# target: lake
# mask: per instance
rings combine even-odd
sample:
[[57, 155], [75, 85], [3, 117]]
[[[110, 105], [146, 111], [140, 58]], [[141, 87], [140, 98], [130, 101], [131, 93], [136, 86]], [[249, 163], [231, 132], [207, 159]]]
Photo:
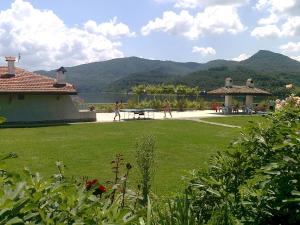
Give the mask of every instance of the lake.
[[130, 99], [135, 100], [137, 100], [137, 96], [133, 94], [119, 93], [109, 93], [97, 92], [95, 93], [79, 93], [79, 96], [84, 99], [86, 103], [112, 103], [118, 101], [126, 102]]
[[[82, 92], [84, 93], [79, 93], [79, 96], [84, 99], [86, 103], [113, 103], [117, 101], [127, 102], [129, 100], [133, 100], [137, 101], [138, 100], [138, 96], [134, 94], [118, 93], [99, 92], [93, 93], [86, 93]], [[163, 100], [165, 99], [176, 98], [176, 96], [174, 95], [151, 95], [143, 94], [145, 95], [141, 95], [139, 100], [141, 101], [145, 99], [152, 99], [154, 98]], [[219, 101], [223, 101], [225, 99], [221, 97], [202, 95], [200, 95], [199, 98], [209, 101], [215, 100]], [[195, 96], [189, 96], [188, 99], [192, 100], [196, 100], [198, 98]], [[179, 95], [177, 98], [181, 98]]]

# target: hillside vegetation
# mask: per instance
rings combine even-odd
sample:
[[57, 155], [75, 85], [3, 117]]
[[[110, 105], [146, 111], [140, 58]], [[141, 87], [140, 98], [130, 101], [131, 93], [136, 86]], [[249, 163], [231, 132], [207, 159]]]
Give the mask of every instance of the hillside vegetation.
[[[67, 74], [68, 82], [73, 83], [77, 88], [79, 92], [93, 93], [101, 91], [120, 92], [130, 91], [131, 87], [141, 84], [183, 84], [191, 86], [198, 86], [202, 89], [209, 90], [223, 85], [225, 77], [231, 76], [236, 84], [244, 84], [247, 78], [253, 78], [257, 86], [271, 90], [276, 93], [283, 88], [285, 84], [293, 83], [297, 86], [300, 86], [300, 62], [292, 59], [284, 55], [264, 50], [261, 50], [246, 60], [239, 62], [228, 60], [215, 60], [203, 64], [190, 62], [184, 63], [168, 61], [152, 60], [134, 57], [116, 59], [100, 62], [91, 63], [67, 68]], [[37, 71], [38, 73], [53, 77], [55, 76], [55, 70], [50, 71]]]

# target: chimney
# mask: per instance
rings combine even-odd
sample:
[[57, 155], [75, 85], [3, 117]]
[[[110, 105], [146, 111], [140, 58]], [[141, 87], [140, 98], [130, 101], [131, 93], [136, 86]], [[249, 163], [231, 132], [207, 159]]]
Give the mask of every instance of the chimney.
[[233, 84], [232, 78], [231, 77], [227, 77], [225, 80], [225, 87], [228, 88], [232, 88]]
[[57, 70], [56, 71], [56, 83], [53, 85], [56, 87], [62, 87], [66, 86], [66, 77], [65, 73], [68, 71], [63, 67], [61, 67]]
[[6, 59], [8, 66], [8, 70], [7, 74], [10, 78], [11, 77], [15, 75], [15, 57], [11, 56], [8, 56], [4, 58]]
[[254, 83], [252, 79], [250, 77], [248, 80], [247, 78], [246, 86], [250, 88], [254, 88]]

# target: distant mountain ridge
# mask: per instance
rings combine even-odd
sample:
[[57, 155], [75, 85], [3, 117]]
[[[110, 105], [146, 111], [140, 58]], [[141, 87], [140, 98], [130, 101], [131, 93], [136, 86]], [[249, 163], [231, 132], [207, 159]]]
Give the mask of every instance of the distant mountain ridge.
[[[156, 71], [161, 73], [165, 76], [174, 75], [185, 75], [195, 71], [200, 70], [201, 64], [191, 62], [189, 63], [182, 63], [169, 61], [151, 60], [135, 57], [129, 57], [125, 58], [121, 58], [105, 61], [86, 64], [76, 66], [72, 67], [66, 67], [67, 71], [68, 82], [75, 84], [79, 91], [99, 91], [103, 90], [106, 86], [113, 82], [130, 75], [139, 73], [140, 74], [147, 73], [151, 71]], [[54, 77], [56, 73], [55, 74], [55, 70], [49, 71], [45, 71], [41, 70], [36, 72], [47, 76]]]
[[296, 72], [294, 73], [300, 72], [300, 62], [290, 58], [282, 54], [276, 53], [269, 51], [263, 50], [261, 50], [249, 58], [245, 60], [240, 62], [239, 65], [257, 72]]
[[[202, 88], [208, 89], [223, 84], [225, 76], [233, 76], [237, 82], [244, 80], [249, 77], [254, 77], [259, 81], [273, 79], [278, 79], [276, 85], [281, 85], [288, 82], [295, 83], [300, 86], [300, 62], [299, 62], [284, 55], [265, 50], [260, 50], [248, 59], [239, 62], [230, 60], [215, 60], [205, 63], [185, 62], [187, 63], [169, 61], [153, 60], [135, 57], [120, 58], [111, 60], [80, 65], [72, 67], [67, 67], [67, 78], [69, 82], [74, 84], [79, 92], [85, 92], [90, 93], [102, 91], [115, 91], [113, 92], [127, 91], [134, 85], [146, 83], [152, 84], [167, 83], [181, 83], [194, 86], [198, 85]], [[41, 74], [53, 77], [55, 76], [55, 70], [50, 71], [35, 71]], [[264, 86], [269, 83], [260, 82]]]

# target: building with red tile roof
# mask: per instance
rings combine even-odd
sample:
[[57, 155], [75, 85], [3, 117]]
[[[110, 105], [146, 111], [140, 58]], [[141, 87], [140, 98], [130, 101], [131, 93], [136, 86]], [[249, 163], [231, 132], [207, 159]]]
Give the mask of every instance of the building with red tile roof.
[[0, 67], [0, 93], [31, 93], [40, 94], [44, 93], [55, 94], [60, 94], [75, 95], [77, 94], [76, 90], [74, 86], [68, 83], [61, 87], [55, 85], [57, 80], [51, 78], [34, 73], [16, 67], [14, 76], [8, 76], [8, 67]]
[[74, 85], [70, 84], [65, 81], [65, 76], [66, 70], [62, 67], [57, 70], [56, 79], [54, 79], [21, 69], [14, 66], [15, 61], [15, 57], [6, 57], [7, 64], [9, 65], [0, 67], [0, 115], [6, 118], [8, 123], [56, 122], [96, 121], [96, 117], [95, 112], [79, 112], [72, 100], [71, 95], [78, 95]]

